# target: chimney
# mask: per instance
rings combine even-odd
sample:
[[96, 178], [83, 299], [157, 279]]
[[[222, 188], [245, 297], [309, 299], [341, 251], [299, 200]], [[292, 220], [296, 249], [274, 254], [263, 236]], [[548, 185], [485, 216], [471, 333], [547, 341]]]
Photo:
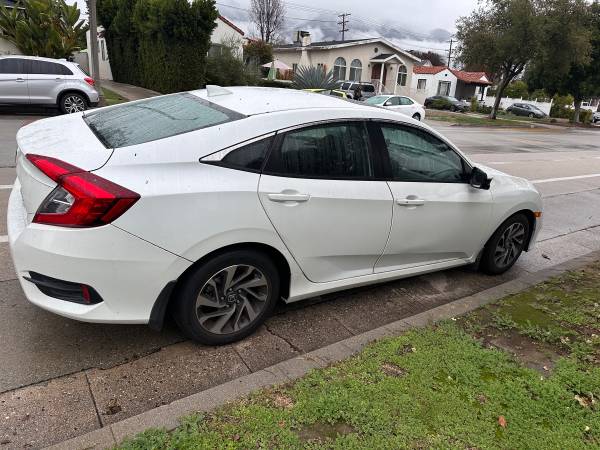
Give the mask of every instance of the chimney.
[[309, 32], [305, 31], [296, 31], [294, 34], [294, 44], [298, 44], [302, 46], [302, 47], [306, 47], [310, 45], [311, 43], [311, 37]]

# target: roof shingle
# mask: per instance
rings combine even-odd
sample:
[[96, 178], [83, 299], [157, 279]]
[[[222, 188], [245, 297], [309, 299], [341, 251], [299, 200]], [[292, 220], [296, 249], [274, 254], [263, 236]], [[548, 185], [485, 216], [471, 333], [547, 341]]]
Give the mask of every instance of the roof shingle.
[[445, 66], [414, 66], [413, 71], [416, 74], [430, 75], [434, 75], [439, 73], [445, 70], [448, 70], [456, 76], [460, 80], [466, 83], [474, 83], [481, 84], [490, 85], [492, 84], [489, 80], [485, 72], [470, 72], [462, 71], [454, 69], [450, 69]]

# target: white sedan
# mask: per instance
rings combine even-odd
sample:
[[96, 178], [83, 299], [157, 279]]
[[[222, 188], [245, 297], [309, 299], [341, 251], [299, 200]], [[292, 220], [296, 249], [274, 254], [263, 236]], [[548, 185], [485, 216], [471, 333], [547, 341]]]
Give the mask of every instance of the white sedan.
[[420, 121], [425, 118], [425, 108], [417, 102], [409, 97], [396, 95], [377, 95], [379, 96], [372, 97], [366, 100], [365, 103], [374, 106], [378, 106], [398, 112], [413, 118], [414, 119]]
[[20, 283], [29, 301], [51, 312], [82, 321], [108, 323], [143, 323], [159, 330], [167, 313], [171, 313], [187, 337], [209, 344], [225, 344], [245, 337], [263, 322], [278, 301], [293, 302], [324, 293], [475, 263], [487, 274], [503, 274], [532, 245], [541, 227], [542, 204], [538, 193], [529, 181], [476, 165], [436, 131], [390, 111], [300, 91], [247, 87], [209, 89], [168, 95], [35, 122], [18, 131], [17, 174], [8, 209], [8, 239]]

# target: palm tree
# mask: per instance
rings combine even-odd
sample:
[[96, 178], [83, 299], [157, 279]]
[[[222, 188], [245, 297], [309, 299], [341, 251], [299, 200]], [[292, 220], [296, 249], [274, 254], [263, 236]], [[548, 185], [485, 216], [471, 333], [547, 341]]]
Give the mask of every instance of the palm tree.
[[53, 58], [68, 58], [76, 51], [81, 49], [81, 44], [85, 42], [85, 35], [88, 28], [84, 21], [80, 19], [80, 11], [76, 5], [69, 5], [63, 0], [20, 0], [12, 9], [5, 6], [0, 6], [0, 28], [3, 32], [4, 38], [12, 42], [26, 55], [41, 56]]

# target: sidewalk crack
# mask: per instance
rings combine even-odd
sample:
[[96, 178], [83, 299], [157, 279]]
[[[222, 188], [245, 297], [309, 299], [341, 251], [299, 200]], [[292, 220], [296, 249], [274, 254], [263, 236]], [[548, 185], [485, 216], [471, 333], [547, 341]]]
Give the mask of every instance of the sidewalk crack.
[[[84, 374], [85, 378], [91, 398], [93, 403], [97, 418], [100, 428], [104, 427], [103, 421], [101, 415], [99, 411], [95, 397], [93, 393], [87, 371], [84, 371]], [[111, 428], [111, 432], [112, 434], [112, 430]], [[113, 437], [114, 439], [114, 434]]]
[[233, 347], [232, 347], [237, 356], [238, 356], [244, 365], [247, 369], [249, 373], [254, 373], [254, 372], [250, 367], [238, 350], [234, 345]]
[[280, 335], [273, 331], [265, 321], [264, 325], [265, 329], [271, 334], [276, 337], [281, 339], [285, 342], [296, 352], [300, 354], [303, 354], [307, 352], [305, 352], [288, 339], [283, 336]]

